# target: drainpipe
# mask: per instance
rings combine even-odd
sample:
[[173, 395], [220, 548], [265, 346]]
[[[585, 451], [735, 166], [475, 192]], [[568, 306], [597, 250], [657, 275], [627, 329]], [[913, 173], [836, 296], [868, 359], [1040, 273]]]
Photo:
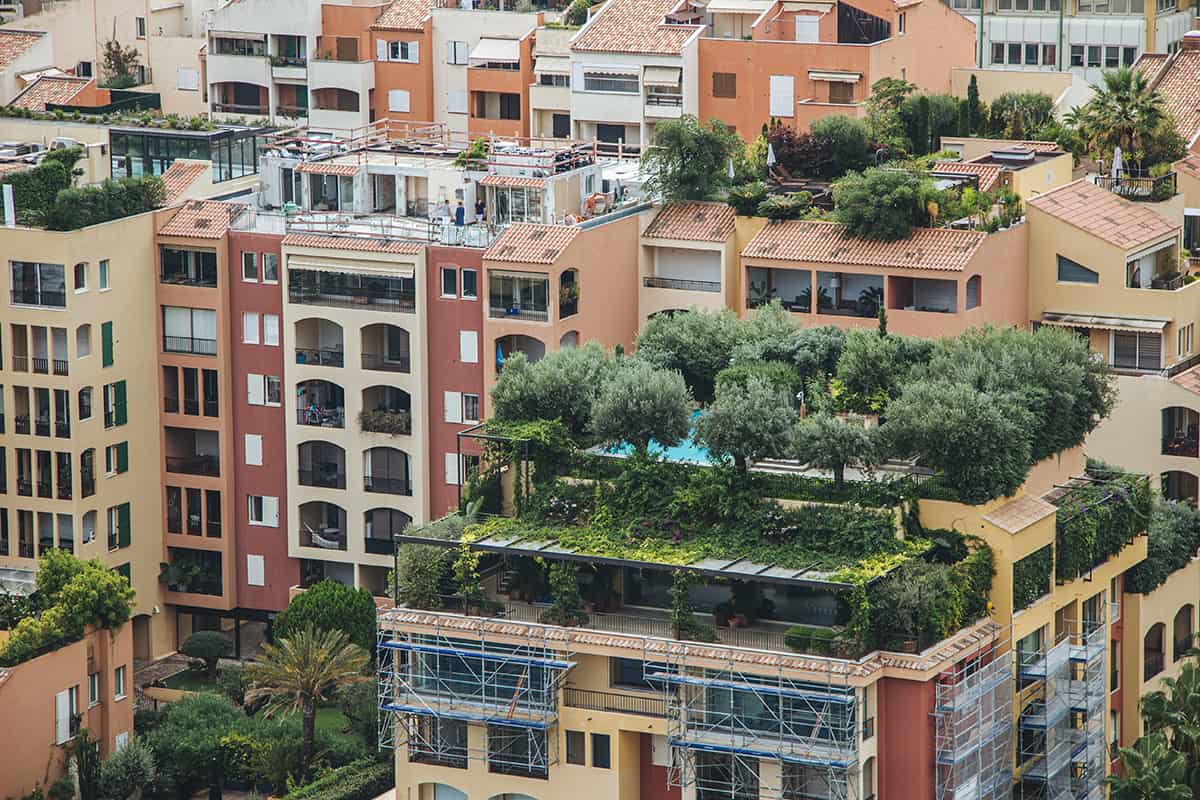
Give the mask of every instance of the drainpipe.
[[986, 0], [980, 0], [980, 8], [977, 41], [977, 67], [982, 69], [984, 66], [984, 40], [983, 36], [984, 26], [984, 7]]
[[1064, 38], [1064, 27], [1065, 5], [1069, 0], [1059, 0], [1060, 9], [1059, 9], [1058, 32], [1058, 44], [1057, 51], [1058, 69], [1061, 73], [1063, 69], [1063, 58], [1066, 45]]

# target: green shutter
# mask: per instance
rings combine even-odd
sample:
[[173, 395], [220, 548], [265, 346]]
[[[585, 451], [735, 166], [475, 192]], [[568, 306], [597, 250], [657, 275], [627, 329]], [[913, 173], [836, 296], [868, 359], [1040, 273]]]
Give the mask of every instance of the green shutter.
[[113, 322], [104, 322], [101, 327], [102, 341], [102, 367], [111, 367], [114, 363]]
[[118, 508], [118, 547], [128, 547], [131, 542], [130, 503], [122, 503]]
[[114, 392], [114, 425], [123, 425], [127, 423], [127, 407], [126, 382], [122, 380], [113, 384]]
[[115, 446], [116, 450], [116, 473], [123, 473], [128, 471], [128, 442], [120, 442]]
[[131, 584], [131, 564], [127, 562], [114, 568], [114, 571], [123, 577]]

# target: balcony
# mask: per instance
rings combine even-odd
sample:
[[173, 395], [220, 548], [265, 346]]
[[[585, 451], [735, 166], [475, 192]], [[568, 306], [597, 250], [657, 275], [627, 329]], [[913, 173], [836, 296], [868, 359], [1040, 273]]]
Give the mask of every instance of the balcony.
[[[55, 436], [58, 438], [70, 438], [71, 434], [71, 429], [70, 422], [59, 420], [55, 422]], [[0, 432], [2, 432], [2, 425], [0, 425]]]
[[412, 496], [412, 482], [405, 477], [395, 477], [387, 475], [372, 475], [364, 478], [364, 491], [375, 493], [382, 493], [405, 496]]
[[299, 469], [298, 478], [300, 485], [321, 488], [346, 489], [345, 451], [340, 447], [331, 443], [319, 442], [304, 442], [299, 447]]
[[707, 292], [721, 292], [721, 285], [720, 281], [691, 280], [650, 276], [644, 276], [643, 281], [644, 288], [652, 288]]
[[345, 510], [337, 505], [320, 501], [311, 501], [299, 505], [299, 544], [303, 547], [343, 551], [347, 550], [347, 531]]
[[217, 253], [209, 251], [187, 250], [165, 247], [160, 247], [160, 283], [166, 284], [207, 288], [215, 288], [217, 284]]
[[345, 428], [345, 410], [344, 391], [341, 386], [324, 380], [311, 380], [301, 382], [297, 387], [297, 424], [316, 427]]
[[330, 350], [303, 348], [297, 347], [295, 351], [297, 364], [319, 366], [344, 367], [344, 354], [342, 350]]
[[14, 432], [17, 434], [30, 434], [30, 417], [27, 415], [16, 415], [14, 418]]
[[489, 317], [493, 319], [511, 319], [540, 322], [545, 322], [549, 321], [548, 306], [544, 303], [533, 303], [526, 305], [515, 303], [507, 306], [494, 303], [489, 303]]
[[27, 372], [29, 369], [29, 360], [27, 356], [23, 355], [13, 354], [12, 359], [12, 370], [15, 372]]
[[289, 271], [289, 303], [347, 308], [359, 308], [406, 312], [415, 312], [415, 281], [411, 278], [382, 278], [372, 276], [294, 269]]
[[660, 696], [641, 694], [636, 695], [568, 687], [563, 688], [563, 704], [568, 707], [597, 711], [656, 717], [666, 717], [665, 701]]
[[219, 457], [215, 455], [194, 455], [190, 456], [165, 456], [166, 472], [215, 477], [219, 476]]
[[396, 435], [410, 435], [412, 430], [411, 397], [406, 391], [391, 386], [374, 386], [363, 390], [362, 399], [362, 411], [359, 418], [361, 431]]
[[683, 94], [663, 93], [648, 93], [645, 99], [644, 113], [647, 118], [664, 118], [674, 119], [682, 117]]
[[361, 332], [361, 343], [362, 347], [361, 366], [365, 370], [405, 373], [411, 372], [410, 337], [406, 330], [398, 326], [387, 324], [377, 324], [364, 327]]
[[211, 339], [182, 336], [163, 336], [163, 351], [167, 353], [174, 353], [215, 356], [217, 351], [217, 343], [215, 339]]
[[1110, 175], [1097, 176], [1096, 183], [1100, 187], [1131, 201], [1158, 202], [1168, 200], [1177, 193], [1177, 174], [1172, 171], [1160, 176], [1139, 176], [1123, 173], [1114, 178]]
[[818, 272], [818, 299], [817, 310], [819, 315], [827, 315], [874, 318], [878, 315], [878, 309], [883, 300], [883, 284], [881, 276], [860, 274]]
[[40, 436], [49, 437], [51, 428], [50, 421], [48, 417], [46, 418], [37, 418], [34, 423], [34, 431], [35, 435]]
[[214, 477], [219, 476], [220, 453], [219, 446], [219, 434], [215, 431], [173, 427], [166, 427], [164, 440], [166, 472]]
[[257, 104], [252, 105], [232, 103], [214, 102], [211, 105], [213, 113], [217, 113], [246, 116], [268, 116], [268, 107]]
[[336, 323], [320, 318], [308, 318], [295, 322], [296, 345], [295, 350], [296, 363], [302, 365], [344, 367], [344, 348], [342, 327]]
[[489, 316], [494, 319], [513, 319], [544, 322], [549, 321], [549, 276], [542, 274], [528, 274], [492, 271], [489, 278]]
[[308, 107], [304, 106], [284, 105], [277, 105], [275, 109], [276, 116], [291, 119], [306, 119], [308, 116]]
[[66, 308], [66, 290], [57, 290], [30, 288], [12, 288], [11, 293], [11, 304], [55, 308]]

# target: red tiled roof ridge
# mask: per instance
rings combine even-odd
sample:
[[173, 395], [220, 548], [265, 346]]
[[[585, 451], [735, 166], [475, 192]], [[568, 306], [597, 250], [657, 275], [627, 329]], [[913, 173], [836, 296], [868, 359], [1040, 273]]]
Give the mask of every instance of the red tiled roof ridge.
[[1130, 249], [1167, 236], [1178, 230], [1180, 226], [1143, 204], [1128, 200], [1095, 184], [1085, 176], [1029, 199], [1027, 205], [1088, 233], [1115, 246]]
[[842, 223], [820, 220], [792, 220], [766, 224], [746, 245], [741, 254], [743, 258], [849, 264], [853, 265], [950, 271], [963, 271], [987, 236], [984, 232], [943, 228], [915, 228], [908, 238], [891, 241], [881, 241], [856, 238], [846, 233], [846, 228]]
[[736, 225], [736, 213], [727, 203], [716, 201], [673, 201], [662, 206], [642, 235], [648, 238], [653, 238], [718, 242], [725, 242], [733, 235]]

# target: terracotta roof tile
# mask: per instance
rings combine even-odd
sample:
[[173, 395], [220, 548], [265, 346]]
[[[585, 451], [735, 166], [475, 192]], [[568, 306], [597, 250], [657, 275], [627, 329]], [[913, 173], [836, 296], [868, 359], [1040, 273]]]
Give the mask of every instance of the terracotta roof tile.
[[1030, 199], [1028, 205], [1061, 220], [1113, 245], [1127, 250], [1163, 238], [1178, 230], [1179, 226], [1145, 205], [1125, 199], [1083, 178]]
[[427, 0], [394, 0], [381, 14], [370, 28], [375, 29], [412, 30], [422, 30], [425, 20], [429, 18], [431, 3]]
[[169, 204], [182, 194], [202, 175], [211, 169], [209, 162], [181, 159], [176, 159], [161, 177], [166, 193], [166, 199]]
[[549, 225], [529, 223], [515, 223], [507, 228], [483, 254], [483, 260], [488, 261], [518, 263], [552, 264], [571, 243], [579, 232], [579, 227], [563, 225]]
[[1155, 74], [1152, 85], [1162, 94], [1168, 111], [1174, 116], [1178, 132], [1189, 145], [1200, 131], [1200, 50], [1189, 50], [1185, 49], [1180, 51]]
[[423, 251], [424, 245], [418, 242], [398, 239], [386, 239], [350, 236], [327, 236], [295, 233], [284, 236], [281, 243], [286, 246], [318, 248], [360, 252], [373, 252], [412, 255], [418, 255]]
[[936, 173], [945, 173], [978, 176], [979, 190], [986, 192], [990, 192], [996, 187], [999, 181], [1000, 167], [994, 164], [982, 164], [970, 162], [935, 162], [930, 169]]
[[544, 188], [545, 184], [545, 179], [537, 178], [489, 174], [479, 181], [480, 186], [491, 186], [517, 188]]
[[1190, 368], [1172, 377], [1170, 381], [1195, 394], [1200, 395], [1200, 365]]
[[168, 223], [159, 230], [159, 235], [191, 238], [218, 239], [223, 237], [233, 222], [245, 209], [243, 205], [213, 201], [194, 200], [184, 204]]
[[1053, 515], [1056, 511], [1055, 506], [1038, 497], [1030, 495], [1024, 495], [1009, 502], [984, 515], [984, 519], [1011, 534], [1016, 534], [1048, 516]]
[[840, 223], [793, 220], [766, 224], [744, 248], [741, 255], [746, 258], [883, 267], [954, 271], [963, 271], [987, 236], [983, 232], [919, 227], [908, 239], [889, 242], [863, 240], [848, 236]]
[[712, 202], [682, 202], [668, 204], [661, 209], [643, 234], [646, 238], [655, 238], [725, 243], [733, 234], [736, 222], [735, 212], [728, 204]]
[[45, 111], [47, 104], [67, 104], [92, 81], [87, 78], [42, 76], [29, 85], [11, 102], [9, 106], [36, 111]]
[[1174, 164], [1174, 169], [1178, 172], [1183, 173], [1200, 180], [1200, 155], [1192, 154], [1182, 159]]
[[8, 29], [0, 29], [0, 70], [5, 69], [13, 63], [29, 49], [46, 35], [45, 32]]
[[355, 176], [359, 170], [359, 165], [351, 163], [323, 161], [301, 163], [295, 170], [300, 173], [342, 176]]
[[1134, 64], [1133, 69], [1143, 73], [1151, 83], [1159, 76], [1168, 59], [1168, 54], [1162, 53], [1143, 53]]
[[11, 162], [0, 162], [0, 177], [9, 174], [32, 168], [35, 165], [20, 161], [13, 161]]
[[609, 0], [581, 31], [571, 45], [572, 51], [662, 54], [679, 54], [684, 44], [700, 29], [695, 25], [665, 24], [664, 17], [680, 4], [680, 0]]

